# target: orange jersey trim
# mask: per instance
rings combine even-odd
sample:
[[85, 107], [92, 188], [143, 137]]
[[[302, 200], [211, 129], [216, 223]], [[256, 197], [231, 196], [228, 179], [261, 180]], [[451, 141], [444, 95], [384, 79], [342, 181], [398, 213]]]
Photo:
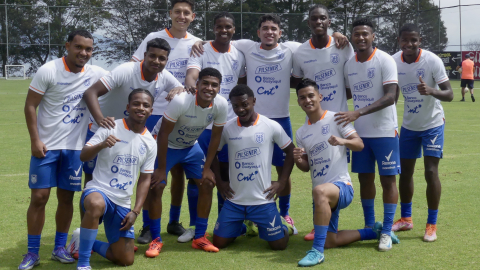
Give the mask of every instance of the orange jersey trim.
[[[64, 57], [66, 56], [62, 57], [62, 62], [63, 60], [64, 67], [66, 71], [71, 72], [71, 71], [68, 66], [65, 59], [67, 59]], [[85, 70], [85, 67], [83, 67], [81, 71], [82, 72], [86, 71]]]
[[286, 144], [279, 148], [283, 149], [289, 145], [292, 141], [293, 140], [289, 140]]
[[[318, 121], [322, 120], [322, 118], [323, 120], [325, 116], [328, 111], [329, 110], [325, 110], [321, 117]], [[311, 121], [310, 120], [309, 118], [308, 120], [308, 125], [312, 125]]]
[[[257, 113], [257, 117], [253, 125], [251, 126], [253, 126], [257, 125], [260, 117], [260, 114]], [[239, 120], [239, 117], [237, 117], [237, 125], [241, 127], [242, 127], [242, 126]]]
[[36, 87], [34, 87], [30, 85], [29, 87], [44, 94], [45, 92], [35, 88]]
[[[146, 80], [143, 73], [143, 66], [144, 60], [142, 60], [140, 64], [141, 78], [143, 81], [147, 81]], [[156, 82], [158, 79], [158, 73], [155, 79]]]
[[[166, 33], [167, 33], [170, 38], [174, 38], [174, 37], [170, 32], [168, 28], [165, 28]], [[185, 33], [187, 34], [183, 37], [186, 38], [188, 37], [188, 33]]]
[[122, 119], [125, 129], [130, 130], [125, 120], [125, 118]]
[[[214, 51], [218, 53], [221, 53], [213, 46], [213, 42], [211, 41], [210, 41], [210, 44]], [[232, 52], [231, 51], [231, 45], [229, 45], [228, 53]]]
[[[199, 106], [197, 100], [197, 92], [195, 95], [195, 105], [198, 106]], [[213, 105], [211, 102], [209, 106], [208, 108], [214, 107], [213, 106]]]
[[[367, 62], [371, 60], [374, 56], [377, 50], [377, 48], [375, 48], [373, 52], [365, 62]], [[356, 53], [355, 58], [356, 62], [360, 62], [358, 60], [358, 57]]]

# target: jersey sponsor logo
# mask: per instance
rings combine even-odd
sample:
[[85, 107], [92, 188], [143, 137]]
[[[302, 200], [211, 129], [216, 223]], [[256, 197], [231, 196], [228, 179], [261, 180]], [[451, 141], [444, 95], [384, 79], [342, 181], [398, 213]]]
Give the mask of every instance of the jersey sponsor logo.
[[425, 76], [425, 69], [421, 68], [422, 69], [417, 69], [416, 72], [416, 76], [417, 78], [421, 77], [424, 78]]
[[423, 106], [420, 104], [416, 105], [418, 106], [412, 106], [412, 109], [408, 104], [407, 107], [407, 112], [410, 113], [416, 114], [419, 113], [419, 109]]
[[188, 58], [181, 58], [179, 59], [175, 59], [167, 63], [166, 68], [167, 70], [172, 69], [178, 69], [185, 68], [187, 66]]
[[339, 63], [340, 59], [340, 57], [338, 53], [333, 53], [331, 54], [330, 55], [330, 59], [331, 63], [335, 65]]
[[322, 127], [322, 133], [323, 135], [327, 135], [330, 131], [330, 125], [328, 124], [324, 125]]
[[405, 95], [410, 94], [414, 92], [418, 91], [417, 85], [419, 85], [416, 83], [410, 83], [412, 84], [408, 84], [401, 87], [402, 93], [403, 94]]
[[255, 74], [269, 74], [277, 72], [282, 70], [282, 68], [280, 64], [277, 64], [273, 65], [265, 65], [257, 67], [255, 71]]
[[127, 190], [129, 186], [133, 184], [133, 181], [128, 181], [124, 183], [119, 183], [118, 179], [117, 178], [113, 178], [109, 183], [111, 187], [116, 188], [122, 190]]
[[281, 79], [277, 79], [274, 77], [265, 77], [257, 76], [256, 75], [255, 80], [257, 83], [261, 83], [274, 84], [279, 84], [281, 83]]
[[259, 144], [263, 143], [265, 138], [265, 133], [261, 132], [256, 133], [254, 134], [255, 140], [256, 143]]
[[353, 96], [353, 100], [355, 101], [370, 102], [374, 101], [374, 98], [369, 98], [368, 95], [366, 95], [354, 94]]
[[326, 175], [328, 172], [329, 165], [326, 165], [319, 170], [315, 169], [313, 171], [313, 178], [321, 177]]
[[169, 71], [170, 71], [175, 78], [180, 81], [183, 81], [185, 78], [186, 77], [185, 72], [177, 71], [175, 71], [171, 72], [171, 71], [167, 69]]
[[209, 123], [213, 121], [214, 115], [215, 114], [207, 114], [206, 119], [207, 123]]
[[231, 90], [227, 88], [221, 88], [220, 90], [220, 94], [222, 95], [226, 95], [228, 96]]
[[260, 58], [264, 58], [266, 57], [262, 55], [254, 52], [251, 52], [251, 54]]
[[257, 156], [261, 154], [260, 148], [258, 147], [252, 147], [250, 148], [243, 149], [241, 150], [236, 152], [235, 155], [235, 160], [239, 160], [253, 158], [251, 157]]
[[319, 72], [314, 75], [315, 77], [315, 82], [322, 81], [326, 80], [336, 75], [336, 73], [335, 69], [331, 68], [329, 69], [323, 70]]
[[64, 97], [63, 104], [76, 102], [77, 101], [81, 100], [83, 97], [83, 93], [73, 93], [75, 94], [68, 95]]
[[207, 61], [207, 65], [220, 65], [220, 63], [219, 62], [215, 62]]
[[240, 140], [243, 138], [241, 137], [232, 137], [234, 138], [229, 138], [229, 140]]
[[139, 147], [139, 152], [142, 156], [143, 155], [146, 153], [146, 149], [147, 149], [145, 144], [143, 143], [141, 143]]
[[86, 78], [83, 84], [85, 84], [83, 85], [87, 87], [91, 85], [91, 78]]
[[198, 138], [198, 136], [194, 136], [196, 137], [192, 140], [190, 140], [188, 141], [183, 138], [179, 137], [181, 138], [176, 138], [176, 140], [175, 141], [181, 144], [187, 145], [191, 145], [195, 143], [195, 142]]
[[263, 86], [258, 88], [257, 91], [258, 94], [261, 95], [275, 95], [275, 90], [278, 89], [279, 86], [277, 85], [269, 89], [265, 89]]
[[375, 77], [375, 68], [370, 68], [368, 69], [367, 70], [367, 76], [370, 80], [371, 79]]
[[138, 165], [139, 158], [136, 156], [128, 154], [124, 154], [126, 155], [118, 155], [114, 158], [113, 163], [126, 166]]
[[336, 93], [335, 89], [334, 91], [328, 94], [329, 95], [324, 95], [322, 99], [322, 101], [332, 101], [334, 100], [334, 96]]
[[85, 114], [81, 113], [80, 114], [73, 117], [69, 115], [65, 116], [63, 120], [61, 121], [65, 124], [76, 124], [80, 123], [84, 115]]
[[223, 85], [228, 84], [235, 83], [234, 78], [234, 76], [232, 75], [224, 75], [223, 77], [222, 75], [222, 80], [221, 84], [225, 84]]
[[202, 132], [205, 128], [204, 126], [190, 126], [182, 125], [178, 131], [178, 133], [181, 135], [185, 135], [185, 133], [198, 133]]
[[358, 75], [358, 73], [348, 73], [348, 76], [353, 76]]
[[257, 171], [247, 174], [239, 173], [237, 176], [237, 180], [241, 182], [242, 181], [254, 181], [256, 179], [255, 176], [260, 173]]
[[233, 60], [232, 65], [232, 70], [236, 71], [238, 69], [239, 65], [239, 64], [238, 60]]
[[356, 92], [360, 92], [364, 91], [373, 87], [373, 83], [370, 81], [362, 81], [353, 85], [353, 91]]
[[37, 182], [37, 175], [36, 174], [32, 174], [30, 177], [31, 182], [32, 184], [36, 184]]
[[309, 151], [310, 153], [310, 157], [316, 156], [317, 155], [321, 152], [328, 148], [328, 144], [324, 141], [314, 145]]
[[310, 160], [310, 167], [313, 167], [315, 165], [327, 163], [331, 161], [331, 160], [330, 158], [326, 159], [325, 159], [322, 157], [318, 158], [315, 158]]
[[62, 108], [63, 111], [65, 112], [69, 112], [70, 111], [70, 107], [68, 105], [64, 105]]
[[306, 136], [300, 139], [304, 140], [314, 135], [312, 134], [310, 134]]
[[60, 82], [55, 83], [58, 85], [67, 86], [72, 84], [73, 83]]
[[253, 162], [241, 162], [237, 161], [236, 163], [235, 161], [235, 168], [238, 169], [242, 168], [245, 169], [257, 169], [261, 167], [261, 165], [258, 165]]
[[118, 168], [116, 165], [113, 165], [111, 168], [111, 172], [113, 173], [117, 173], [119, 169]]
[[198, 117], [194, 115], [189, 115], [185, 114], [184, 116], [188, 118], [191, 118], [195, 119]]
[[313, 60], [304, 61], [303, 63], [305, 64], [310, 63], [317, 62], [317, 59], [313, 59]]

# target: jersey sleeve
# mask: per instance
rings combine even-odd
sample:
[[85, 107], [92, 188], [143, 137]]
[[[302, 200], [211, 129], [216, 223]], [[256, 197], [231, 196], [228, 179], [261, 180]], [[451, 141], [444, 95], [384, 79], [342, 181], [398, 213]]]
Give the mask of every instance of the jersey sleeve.
[[344, 76], [345, 88], [350, 88], [350, 86], [348, 78], [348, 62], [350, 61], [347, 61], [344, 66]]
[[133, 55], [132, 58], [133, 59], [138, 62], [142, 61], [144, 58], [144, 54], [146, 51], [147, 42], [151, 40], [152, 38], [150, 33], [142, 42]]
[[128, 72], [129, 70], [131, 71], [131, 69], [125, 65], [129, 64], [128, 63], [119, 66], [106, 75], [100, 78], [100, 80], [108, 90], [109, 91], [110, 91], [117, 88], [123, 84], [128, 80], [129, 76], [133, 72]]
[[292, 51], [292, 53], [295, 53], [297, 50], [302, 44], [298, 42], [292, 41], [286, 41], [288, 42], [284, 42], [283, 45], [284, 45]]
[[92, 146], [96, 145], [105, 141], [105, 140], [110, 134], [111, 133], [109, 129], [106, 129], [102, 127], [100, 127], [95, 133], [92, 137], [87, 143], [86, 141], [86, 145], [91, 146]]
[[242, 52], [242, 53], [246, 53], [246, 52], [250, 46], [254, 45], [255, 43], [254, 41], [247, 39], [241, 39], [239, 40], [233, 41], [231, 44], [238, 50]]
[[381, 71], [382, 75], [383, 85], [392, 84], [397, 84], [398, 82], [398, 78], [397, 67], [395, 61], [392, 57], [388, 56], [387, 57], [383, 57], [383, 60], [381, 64]]
[[223, 147], [227, 142], [226, 136], [227, 137], [226, 133], [227, 133], [225, 129], [224, 129], [222, 133], [219, 145], [217, 149], [217, 151], [221, 151]]
[[172, 122], [176, 123], [178, 119], [182, 114], [184, 110], [184, 102], [186, 93], [184, 93], [180, 95], [176, 95], [168, 105], [164, 113], [164, 118]]
[[150, 147], [150, 149], [148, 149], [146, 159], [142, 165], [140, 169], [140, 172], [143, 173], [153, 173], [154, 169], [155, 160], [157, 155], [157, 149], [156, 144], [152, 143]]
[[223, 98], [219, 96], [218, 95], [219, 98], [214, 102], [217, 102], [218, 106], [217, 112], [215, 115], [213, 123], [214, 126], [221, 127], [225, 125], [227, 121], [228, 109], [228, 102]]
[[159, 91], [159, 95], [160, 94], [164, 91], [166, 92], [170, 92], [173, 88], [177, 87], [181, 87], [183, 86], [168, 70], [164, 69], [162, 72], [164, 76], [163, 77], [163, 83], [162, 85], [163, 91]]
[[293, 61], [292, 76], [296, 78], [302, 78], [304, 77], [304, 73], [301, 67], [301, 60], [298, 59], [300, 58], [299, 56], [300, 52], [298, 51], [294, 53], [293, 57]]
[[187, 63], [187, 70], [193, 68], [199, 70], [199, 71], [202, 70], [203, 64], [202, 66], [203, 60], [203, 58], [206, 57], [206, 53], [205, 53], [198, 57], [193, 56], [195, 55], [190, 56], [190, 57]]
[[356, 131], [352, 123], [348, 123], [344, 128], [343, 125], [336, 125], [337, 128], [340, 134], [342, 134], [343, 138], [347, 138], [353, 134], [357, 132]]
[[353, 47], [350, 42], [349, 42], [347, 47], [343, 49], [343, 53], [344, 51], [346, 61], [347, 61], [355, 55]]
[[239, 53], [238, 57], [241, 62], [239, 76], [239, 78], [242, 78], [246, 76], [246, 62], [244, 54], [241, 51], [237, 52]]
[[449, 80], [448, 76], [447, 76], [445, 68], [443, 62], [438, 56], [434, 55], [432, 55], [433, 57], [433, 68], [432, 66], [433, 77], [436, 83], [439, 84], [443, 83]]
[[298, 148], [304, 148], [303, 141], [301, 139], [301, 128], [297, 130], [296, 135], [296, 143]]
[[282, 150], [288, 146], [292, 141], [281, 126], [276, 121], [275, 123], [272, 119], [273, 137], [274, 142], [282, 149]]
[[39, 69], [32, 80], [31, 85], [30, 83], [29, 89], [41, 95], [44, 95], [47, 90], [52, 86], [54, 85], [55, 70], [49, 68], [44, 65]]

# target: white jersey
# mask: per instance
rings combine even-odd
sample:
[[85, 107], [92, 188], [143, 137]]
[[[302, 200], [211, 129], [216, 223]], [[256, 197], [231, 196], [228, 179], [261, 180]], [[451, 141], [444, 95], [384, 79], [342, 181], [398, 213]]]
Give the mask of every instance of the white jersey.
[[[379, 49], [375, 48], [368, 60], [362, 63], [357, 60], [357, 56], [351, 58], [345, 65], [344, 72], [346, 87], [351, 89], [353, 98], [354, 110], [366, 107], [370, 105], [384, 96], [383, 85], [390, 84], [398, 84], [396, 63], [391, 56]], [[394, 104], [379, 111], [359, 117], [354, 124], [356, 130], [360, 137], [365, 138], [390, 137], [395, 137], [397, 133], [397, 116], [395, 104]]]
[[341, 111], [348, 111], [347, 98], [346, 93], [345, 82], [343, 74], [345, 63], [355, 54], [351, 45], [343, 49], [338, 49], [335, 45], [334, 38], [330, 36], [329, 41], [325, 48], [318, 49], [313, 46], [311, 39], [301, 45], [294, 54], [293, 63], [293, 69], [292, 76], [299, 78], [308, 78], [316, 82], [320, 92], [323, 97], [321, 103], [322, 109], [338, 112]]
[[[144, 54], [146, 51], [148, 41], [157, 38], [162, 38], [166, 40], [171, 47], [171, 51], [168, 57], [168, 61], [165, 68], [167, 70], [182, 84], [184, 85], [185, 81], [187, 63], [190, 56], [192, 46], [197, 41], [202, 40], [187, 32], [184, 38], [178, 39], [171, 34], [167, 28], [157, 32], [150, 33], [142, 42], [131, 58], [139, 62], [144, 59]], [[167, 105], [168, 105], [168, 101], [165, 100], [166, 94], [161, 94], [160, 98], [156, 102], [154, 107], [155, 115], [160, 115], [164, 112]]]
[[403, 61], [403, 52], [397, 52], [393, 57], [397, 65], [398, 73], [399, 86], [405, 99], [403, 121], [402, 126], [410, 130], [417, 131], [422, 131], [441, 126], [444, 122], [444, 113], [443, 108], [439, 100], [432, 96], [420, 95], [416, 86], [420, 84], [419, 77], [421, 76], [424, 82], [430, 87], [438, 89], [438, 85], [449, 80], [442, 61], [438, 56], [428, 51], [421, 49], [418, 57], [414, 63], [408, 64]]
[[83, 98], [84, 92], [101, 77], [109, 73], [100, 67], [86, 64], [80, 73], [71, 73], [64, 59], [64, 57], [50, 61], [39, 68], [30, 85], [29, 89], [43, 96], [38, 106], [37, 125], [40, 140], [45, 144], [48, 150], [57, 150], [61, 149], [76, 150], [81, 150], [84, 143], [90, 114]]
[[344, 127], [336, 123], [334, 119], [335, 112], [325, 111], [320, 120], [313, 124], [309, 120], [297, 130], [296, 137], [297, 147], [305, 149], [308, 159], [313, 188], [318, 185], [326, 183], [333, 183], [339, 181], [351, 184], [351, 179], [348, 172], [348, 168], [346, 150], [346, 146], [333, 146], [328, 143], [328, 139], [333, 135], [340, 138], [347, 138], [357, 132], [351, 123]]
[[219, 94], [227, 100], [229, 104], [228, 109], [228, 114], [227, 121], [236, 117], [231, 106], [229, 98], [229, 94], [233, 87], [237, 85], [238, 78], [245, 77], [245, 59], [244, 54], [231, 45], [227, 53], [219, 53], [213, 46], [211, 41], [204, 46], [204, 53], [199, 57], [191, 56], [188, 62], [187, 69], [195, 68], [200, 71], [205, 68], [210, 67], [217, 69], [222, 75], [222, 80]]
[[145, 128], [142, 133], [135, 133], [128, 128], [125, 119], [115, 120], [115, 128], [111, 129], [100, 128], [90, 140], [85, 144], [89, 146], [93, 146], [103, 142], [108, 136], [113, 135], [122, 141], [115, 144], [112, 148], [106, 148], [100, 151], [97, 158], [96, 166], [93, 173], [93, 179], [87, 183], [85, 189], [96, 188], [103, 192], [111, 200], [116, 204], [126, 208], [130, 208], [131, 202], [131, 198], [139, 173], [153, 173], [155, 160], [157, 153], [157, 146], [155, 141], [149, 131]]
[[[120, 119], [127, 116], [126, 106], [128, 103], [128, 96], [134, 89], [141, 88], [149, 91], [155, 98], [154, 106], [152, 114], [156, 114], [155, 105], [159, 99], [162, 92], [168, 92], [174, 88], [181, 85], [170, 72], [164, 69], [162, 72], [158, 73], [156, 78], [151, 82], [146, 81], [141, 67], [143, 62], [130, 62], [122, 64], [116, 68], [107, 75], [101, 78], [100, 80], [110, 92], [99, 98], [99, 102], [102, 113], [105, 117], [113, 117], [116, 119]], [[91, 130], [94, 132], [99, 128], [97, 124], [94, 120]]]
[[260, 43], [249, 40], [244, 39], [232, 42], [232, 44], [245, 55], [247, 74], [247, 84], [254, 92], [256, 99], [256, 104], [255, 111], [270, 118], [281, 118], [289, 116], [290, 81], [293, 60], [293, 54], [301, 44], [297, 42], [291, 42], [279, 43], [276, 48], [269, 50], [263, 50]]
[[[163, 118], [167, 120], [175, 123], [173, 131], [169, 134], [168, 141], [168, 147], [174, 149], [184, 149], [192, 146], [196, 143], [198, 138], [208, 125], [212, 123], [215, 126], [224, 126], [226, 123], [228, 104], [226, 100], [218, 94], [208, 108], [203, 108], [197, 105], [197, 96], [185, 92], [175, 96], [168, 106], [164, 114]], [[154, 134], [157, 135], [160, 128], [162, 119], [160, 119], [154, 129]]]
[[246, 127], [242, 127], [238, 119], [231, 119], [224, 128], [218, 150], [219, 152], [226, 143], [228, 145], [230, 186], [235, 193], [232, 199], [228, 199], [233, 203], [241, 205], [259, 205], [274, 202], [274, 199], [267, 200], [264, 190], [271, 186], [271, 162], [275, 143], [282, 149], [286, 148], [292, 142], [290, 138], [278, 123], [262, 115], [258, 114], [256, 121], [252, 126]]

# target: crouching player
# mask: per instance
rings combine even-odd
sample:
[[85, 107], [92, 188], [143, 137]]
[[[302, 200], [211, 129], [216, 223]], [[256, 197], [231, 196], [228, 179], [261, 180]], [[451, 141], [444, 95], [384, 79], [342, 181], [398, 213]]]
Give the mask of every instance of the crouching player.
[[[93, 174], [93, 180], [88, 182], [80, 200], [81, 210], [85, 212], [81, 222], [79, 242], [79, 256], [77, 270], [86, 270], [91, 269], [89, 261], [92, 249], [102, 256], [119, 265], [125, 266], [132, 265], [134, 260], [134, 230], [133, 225], [141, 210], [149, 189], [151, 177], [154, 167], [157, 150], [155, 141], [144, 125], [151, 114], [154, 98], [148, 90], [136, 89], [129, 94], [127, 108], [128, 118], [115, 120], [115, 127], [111, 129], [100, 128], [86, 144], [82, 150], [80, 157], [82, 161], [91, 160], [98, 154], [97, 162]], [[95, 240], [98, 230], [98, 226], [103, 220], [108, 243]], [[131, 199], [137, 176], [139, 174], [134, 210], [130, 210], [131, 204]]]
[[[293, 150], [294, 146], [290, 138], [278, 123], [255, 112], [254, 108], [256, 100], [252, 91], [247, 85], [237, 85], [232, 90], [229, 95], [233, 110], [238, 117], [229, 121], [223, 131], [218, 151], [227, 143], [228, 150], [230, 182], [226, 181], [217, 181], [217, 187], [219, 191], [226, 200], [215, 225], [213, 244], [220, 249], [225, 247], [239, 236], [244, 219], [257, 223], [260, 238], [265, 239], [273, 250], [285, 250], [289, 239], [289, 234], [293, 234], [293, 227], [282, 218], [276, 207], [274, 200], [284, 188], [290, 176], [293, 166]], [[270, 166], [275, 143], [286, 153], [284, 168], [279, 176], [279, 180], [272, 182]]]
[[346, 208], [352, 201], [354, 192], [348, 170], [345, 146], [354, 151], [362, 151], [364, 144], [351, 123], [344, 127], [335, 123], [334, 118], [335, 113], [322, 109], [320, 102], [322, 98], [316, 83], [310, 79], [303, 79], [296, 88], [299, 106], [306, 112], [308, 120], [296, 133], [297, 148], [294, 149], [294, 160], [298, 168], [305, 172], [310, 171], [312, 181], [314, 205], [314, 229], [315, 233], [313, 247], [299, 263], [299, 266], [313, 266], [324, 261], [324, 248], [331, 248], [341, 246], [358, 241], [375, 239], [379, 238], [382, 225], [378, 221], [373, 228], [367, 228], [359, 230], [348, 230], [338, 231], [339, 210]]

